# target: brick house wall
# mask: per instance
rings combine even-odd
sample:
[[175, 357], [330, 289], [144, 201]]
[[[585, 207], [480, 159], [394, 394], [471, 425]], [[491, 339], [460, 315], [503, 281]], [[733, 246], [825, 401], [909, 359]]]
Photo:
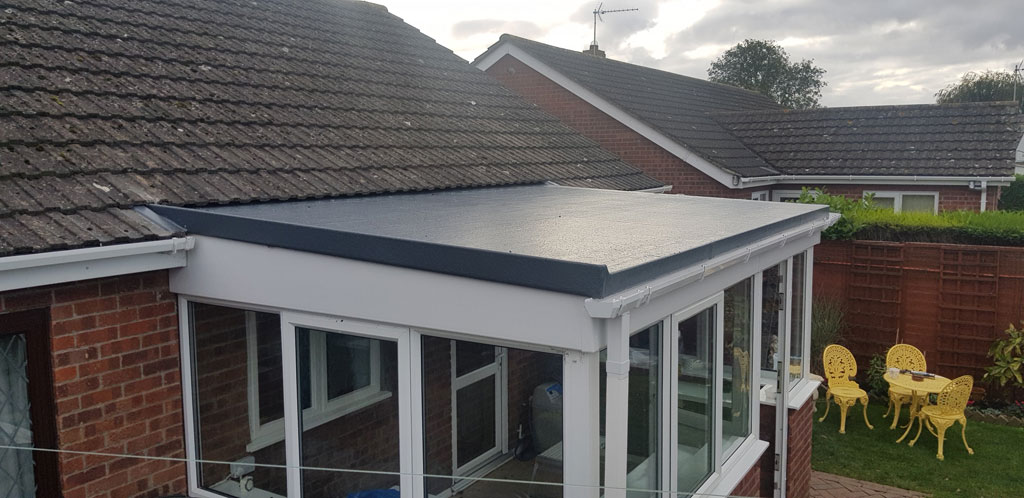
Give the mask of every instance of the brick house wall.
[[[0, 313], [45, 308], [49, 310], [58, 448], [65, 450], [182, 458], [184, 453], [177, 315], [174, 295], [169, 292], [166, 270], [0, 293]], [[178, 462], [64, 453], [58, 459], [63, 495], [70, 498], [152, 497], [186, 491], [185, 466]]]
[[[887, 191], [914, 192], [912, 191], [939, 192], [939, 211], [959, 210], [980, 211], [981, 191], [969, 189], [966, 185], [960, 186], [899, 185], [861, 185], [827, 184], [821, 185], [807, 186], [811, 188], [819, 187], [831, 194], [845, 196], [852, 199], [862, 198], [864, 192]], [[986, 210], [995, 210], [998, 206], [998, 199], [1001, 193], [1001, 187], [988, 187]], [[789, 191], [800, 190], [803, 185], [770, 185], [772, 186], [754, 190]]]

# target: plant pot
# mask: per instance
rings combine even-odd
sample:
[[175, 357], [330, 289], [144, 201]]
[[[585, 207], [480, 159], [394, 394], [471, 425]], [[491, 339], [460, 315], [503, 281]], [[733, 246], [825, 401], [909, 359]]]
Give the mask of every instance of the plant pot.
[[983, 400], [985, 397], [986, 389], [982, 387], [973, 387], [970, 396], [969, 400], [976, 402]]

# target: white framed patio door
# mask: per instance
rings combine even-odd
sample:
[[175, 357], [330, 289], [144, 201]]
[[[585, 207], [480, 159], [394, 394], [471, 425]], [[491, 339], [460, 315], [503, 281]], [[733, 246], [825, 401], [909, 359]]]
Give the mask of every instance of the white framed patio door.
[[451, 340], [452, 459], [455, 476], [470, 476], [482, 470], [507, 451], [507, 415], [506, 348], [458, 340]]

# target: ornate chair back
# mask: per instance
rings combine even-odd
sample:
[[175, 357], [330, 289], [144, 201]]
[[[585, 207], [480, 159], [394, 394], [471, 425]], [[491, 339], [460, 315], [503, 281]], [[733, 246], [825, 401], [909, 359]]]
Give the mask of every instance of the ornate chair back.
[[927, 371], [927, 366], [924, 354], [917, 348], [908, 344], [896, 344], [889, 349], [886, 356], [886, 366], [910, 370], [925, 372]]
[[963, 415], [973, 387], [973, 377], [969, 375], [965, 375], [950, 381], [942, 390], [938, 395], [936, 406], [938, 407], [942, 415]]
[[857, 367], [855, 358], [847, 348], [836, 344], [833, 344], [826, 347], [823, 353], [823, 366], [828, 384], [830, 388], [845, 386], [857, 386], [856, 382], [850, 379], [857, 374]]

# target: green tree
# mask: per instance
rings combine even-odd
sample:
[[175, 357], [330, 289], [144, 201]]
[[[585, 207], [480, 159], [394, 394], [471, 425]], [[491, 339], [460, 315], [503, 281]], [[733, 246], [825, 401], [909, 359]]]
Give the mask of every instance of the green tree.
[[1024, 211], [1024, 175], [1017, 174], [1013, 182], [1001, 192], [999, 203], [999, 209], [1006, 211]]
[[1024, 112], [1024, 86], [1018, 75], [1009, 72], [988, 70], [980, 73], [970, 72], [963, 75], [959, 82], [950, 85], [934, 94], [938, 103], [990, 102], [995, 101], [1017, 101]]
[[812, 64], [814, 59], [791, 62], [787, 52], [773, 40], [759, 40], [747, 39], [726, 51], [719, 58], [712, 62], [708, 70], [709, 80], [736, 86], [760, 93], [789, 108], [804, 109], [821, 107], [818, 102], [821, 96], [821, 89], [828, 84], [823, 79], [825, 70]]

